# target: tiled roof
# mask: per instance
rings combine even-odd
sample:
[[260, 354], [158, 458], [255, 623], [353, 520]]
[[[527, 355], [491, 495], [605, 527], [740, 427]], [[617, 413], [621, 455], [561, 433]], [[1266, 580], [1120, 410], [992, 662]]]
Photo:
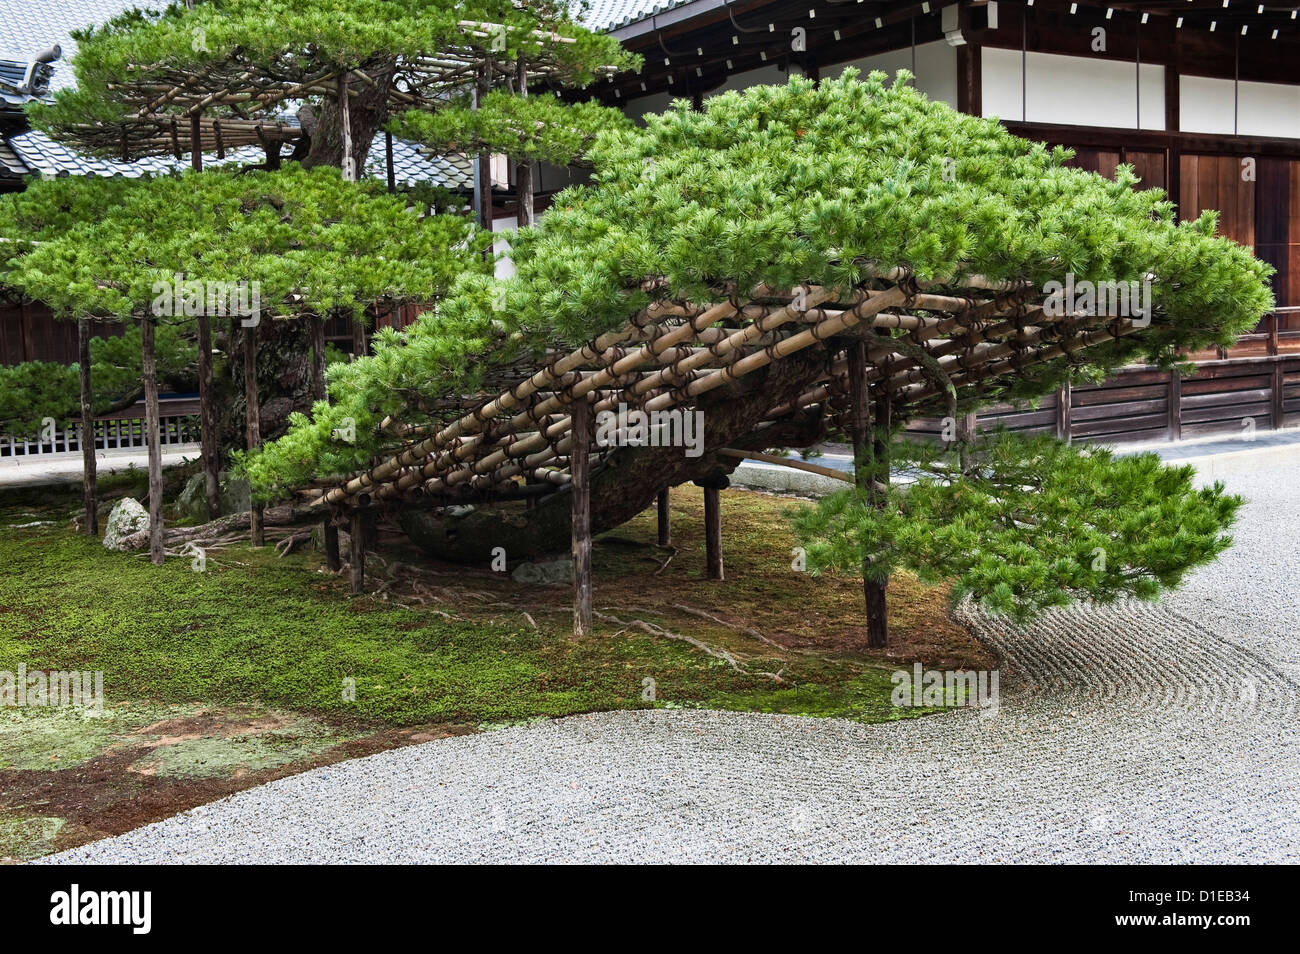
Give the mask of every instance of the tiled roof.
[[592, 0], [589, 11], [580, 18], [589, 29], [598, 30], [611, 30], [681, 6], [690, 0]]
[[6, 178], [11, 179], [21, 177], [30, 171], [6, 143], [3, 139], [0, 139], [0, 179]]
[[[398, 184], [409, 184], [432, 179], [449, 189], [472, 188], [472, 172], [469, 160], [456, 156], [430, 156], [414, 143], [395, 138], [393, 144], [393, 154], [395, 179]], [[364, 167], [367, 175], [383, 179], [386, 175], [385, 141], [382, 133], [375, 137]]]
[[154, 0], [0, 0], [0, 58], [26, 61], [30, 57], [54, 44], [60, 45], [64, 54], [51, 82], [52, 91], [74, 84], [74, 78], [68, 62], [76, 51], [76, 44], [71, 37], [72, 31], [100, 24], [130, 9], [160, 9], [167, 5]]

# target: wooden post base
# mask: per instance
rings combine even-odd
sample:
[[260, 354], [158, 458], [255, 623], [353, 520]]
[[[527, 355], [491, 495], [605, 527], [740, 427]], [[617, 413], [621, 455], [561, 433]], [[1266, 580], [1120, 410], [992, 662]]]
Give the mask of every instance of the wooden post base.
[[669, 547], [671, 543], [670, 508], [670, 490], [666, 488], [659, 492], [657, 502], [658, 545], [662, 547]]

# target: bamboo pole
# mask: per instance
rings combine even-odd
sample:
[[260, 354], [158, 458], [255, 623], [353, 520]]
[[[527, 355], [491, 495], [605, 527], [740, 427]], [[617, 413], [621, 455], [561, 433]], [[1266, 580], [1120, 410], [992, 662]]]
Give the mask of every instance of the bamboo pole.
[[91, 331], [89, 318], [80, 318], [78, 325], [81, 435], [80, 439], [83, 461], [83, 504], [85, 515], [85, 532], [92, 536], [98, 536], [98, 514], [96, 489], [97, 475], [90, 350]]
[[574, 439], [570, 454], [571, 525], [574, 597], [574, 636], [588, 636], [592, 631], [592, 541], [590, 511], [589, 455], [592, 438], [592, 418], [588, 401], [581, 398], [573, 404]]
[[154, 321], [153, 317], [144, 317], [141, 323], [142, 372], [146, 410], [146, 436], [148, 451], [149, 518], [150, 528], [150, 558], [155, 565], [162, 565], [165, 558], [163, 538], [161, 460], [159, 406], [156, 367]]

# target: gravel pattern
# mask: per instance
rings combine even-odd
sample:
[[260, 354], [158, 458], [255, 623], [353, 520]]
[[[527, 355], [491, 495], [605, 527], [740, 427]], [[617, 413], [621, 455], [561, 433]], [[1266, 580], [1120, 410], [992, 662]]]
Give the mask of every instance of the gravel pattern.
[[1232, 551], [1162, 603], [1079, 607], [1052, 613], [1025, 631], [968, 615], [970, 623], [1004, 655], [999, 705], [882, 725], [745, 713], [675, 710], [620, 712], [581, 716], [403, 748], [285, 778], [135, 831], [44, 859], [55, 862], [795, 862], [1300, 862], [1300, 729], [1294, 708], [1300, 696], [1300, 547], [1299, 465], [1274, 462], [1228, 483], [1248, 498]]

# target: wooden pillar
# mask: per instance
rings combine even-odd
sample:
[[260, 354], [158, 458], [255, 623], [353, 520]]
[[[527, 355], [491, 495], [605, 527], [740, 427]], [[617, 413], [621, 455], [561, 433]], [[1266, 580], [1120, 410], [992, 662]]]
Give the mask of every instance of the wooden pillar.
[[592, 438], [592, 417], [589, 403], [585, 396], [571, 404], [572, 441], [570, 453], [571, 495], [571, 547], [573, 563], [574, 605], [574, 636], [586, 636], [592, 632], [592, 543], [590, 513], [589, 455]]
[[[520, 229], [531, 225], [535, 222], [533, 168], [531, 160], [525, 159], [516, 164], [516, 189], [518, 197], [517, 223]], [[525, 58], [520, 54], [517, 65], [517, 83], [519, 96], [527, 98], [528, 84]]]
[[720, 581], [724, 579], [721, 524], [720, 497], [720, 485], [716, 482], [710, 481], [704, 488], [705, 527], [706, 541], [706, 575], [709, 580]]
[[326, 561], [327, 568], [332, 572], [338, 572], [341, 566], [338, 526], [332, 514], [323, 521], [323, 532]]
[[[866, 381], [867, 365], [865, 340], [858, 338], [847, 348], [849, 386], [851, 402], [850, 413], [850, 427], [854, 456], [854, 483], [876, 507], [884, 503], [875, 489], [876, 481], [888, 483], [888, 469], [881, 466], [882, 459], [878, 433], [873, 433], [869, 385]], [[880, 579], [868, 554], [864, 553], [862, 559], [864, 605], [868, 626], [868, 646], [885, 647], [888, 641], [888, 620], [885, 596], [888, 579]]]
[[350, 588], [352, 594], [361, 594], [364, 590], [365, 534], [365, 518], [360, 506], [352, 510], [350, 521]]
[[385, 140], [386, 178], [387, 190], [390, 194], [395, 192], [395, 173], [393, 149], [393, 140], [392, 133], [386, 130], [384, 134]]
[[337, 85], [337, 98], [339, 111], [342, 154], [341, 166], [342, 170], [342, 178], [346, 181], [356, 181], [358, 177], [358, 172], [353, 154], [352, 135], [350, 121], [350, 105], [346, 74], [338, 76]]
[[213, 398], [212, 338], [210, 318], [202, 308], [196, 319], [200, 406], [201, 452], [203, 459], [206, 503], [209, 521], [220, 516], [219, 453], [217, 410]]
[[81, 433], [80, 441], [83, 459], [83, 504], [85, 512], [85, 532], [92, 536], [98, 536], [98, 523], [96, 489], [97, 472], [91, 375], [90, 345], [91, 335], [89, 319], [80, 318], [78, 324]]
[[149, 520], [150, 524], [150, 558], [155, 565], [161, 565], [165, 560], [163, 542], [160, 425], [155, 350], [155, 327], [153, 317], [144, 317], [141, 323], [142, 372], [146, 409], [146, 435], [148, 451]]
[[1273, 429], [1279, 429], [1283, 427], [1285, 418], [1284, 393], [1284, 377], [1283, 358], [1274, 356], [1273, 361], [1270, 393], [1271, 399], [1271, 419]]
[[[472, 163], [473, 171], [473, 190], [472, 205], [475, 222], [486, 231], [492, 231], [492, 206], [490, 154], [485, 151], [477, 153]], [[478, 110], [483, 99], [490, 90], [490, 62], [485, 60], [477, 76], [472, 96], [471, 109]], [[490, 257], [491, 253], [490, 248], [486, 253]]]
[[[256, 370], [257, 329], [253, 327], [243, 327], [244, 387], [246, 407], [246, 447], [250, 451], [260, 447], [260, 408], [257, 385]], [[251, 502], [250, 513], [250, 527], [252, 546], [261, 547], [265, 541], [262, 522], [262, 505]]]
[[1071, 382], [1068, 378], [1057, 390], [1055, 424], [1056, 435], [1059, 439], [1069, 442], [1071, 438], [1072, 419], [1072, 389]]
[[365, 324], [358, 319], [354, 318], [352, 322], [352, 333], [353, 337], [352, 348], [354, 358], [364, 357], [368, 349]]
[[671, 492], [668, 487], [658, 492], [657, 505], [658, 546], [667, 547], [671, 546], [670, 503], [670, 496]]
[[[877, 480], [886, 487], [890, 482], [890, 447], [892, 407], [892, 395], [885, 390], [876, 400], [872, 407], [872, 453], [873, 469]], [[889, 576], [874, 574], [870, 577], [864, 576], [864, 589], [868, 626], [868, 646], [872, 648], [887, 648], [889, 641], [888, 617], [886, 597]], [[873, 489], [871, 497], [875, 506], [883, 508], [887, 502], [886, 497]], [[868, 394], [860, 394], [860, 399], [867, 403]]]
[[191, 163], [194, 171], [201, 172], [203, 168], [201, 145], [201, 114], [195, 113], [190, 116], [191, 154]]
[[1171, 441], [1181, 440], [1181, 374], [1177, 368], [1171, 368], [1167, 402], [1167, 438]]

